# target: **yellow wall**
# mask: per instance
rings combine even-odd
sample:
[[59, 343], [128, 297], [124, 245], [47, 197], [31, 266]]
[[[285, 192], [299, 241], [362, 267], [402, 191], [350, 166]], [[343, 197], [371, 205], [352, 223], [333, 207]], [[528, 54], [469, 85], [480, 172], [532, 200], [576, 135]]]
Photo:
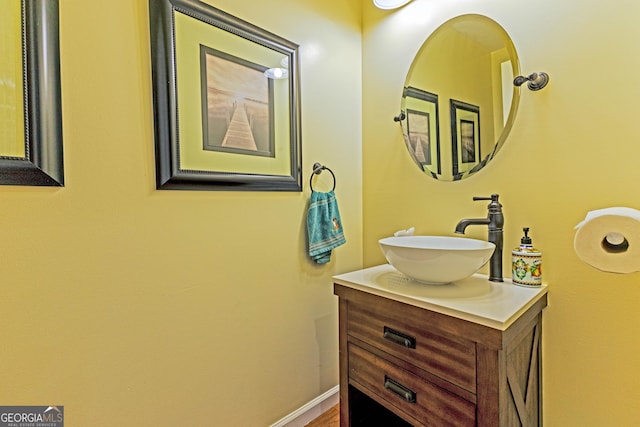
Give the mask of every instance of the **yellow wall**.
[[[640, 153], [640, 129], [637, 125], [639, 87], [632, 79], [634, 71], [640, 68], [640, 46], [627, 41], [640, 38], [635, 20], [640, 14], [640, 3], [622, 0], [610, 3], [593, 0], [578, 2], [541, 0], [532, 5], [506, 0], [470, 0], [459, 2], [416, 0], [396, 12], [376, 10], [368, 1], [363, 1], [363, 87], [364, 265], [368, 266], [384, 262], [376, 241], [398, 229], [416, 226], [418, 233], [451, 235], [459, 218], [485, 216], [486, 202], [472, 202], [472, 196], [500, 193], [505, 213], [505, 261], [509, 261], [509, 249], [518, 244], [522, 226], [530, 226], [535, 245], [543, 251], [545, 282], [550, 283], [549, 306], [544, 315], [544, 420], [548, 426], [633, 426], [640, 420], [640, 341], [637, 331], [640, 320], [640, 273], [621, 275], [603, 273], [582, 263], [573, 252], [573, 228], [589, 210], [620, 205], [640, 209], [638, 157]], [[470, 179], [454, 183], [438, 182], [422, 175], [405, 150], [399, 125], [391, 119], [398, 114], [403, 83], [414, 55], [427, 35], [449, 18], [464, 13], [483, 13], [501, 24], [513, 38], [524, 72], [545, 71], [552, 77], [549, 86], [540, 92], [523, 91], [518, 116], [507, 144], [488, 167]], [[469, 227], [468, 236], [486, 239], [486, 229]]]
[[[250, 426], [270, 424], [337, 383], [336, 301], [330, 285], [332, 274], [384, 262], [375, 241], [398, 229], [415, 225], [420, 233], [450, 234], [459, 218], [485, 215], [485, 204], [471, 201], [471, 196], [499, 193], [506, 209], [506, 248], [517, 245], [521, 226], [531, 226], [535, 244], [544, 251], [545, 279], [550, 285], [550, 305], [545, 313], [544, 360], [545, 424], [553, 426], [633, 426], [640, 417], [640, 366], [637, 362], [640, 291], [638, 276], [605, 274], [581, 263], [572, 250], [573, 228], [589, 209], [620, 205], [640, 208], [635, 183], [640, 182], [636, 102], [640, 94], [631, 76], [640, 66], [640, 49], [637, 45], [640, 3], [619, 0], [613, 5], [593, 0], [576, 3], [540, 0], [533, 9], [509, 0], [468, 0], [460, 3], [417, 0], [396, 12], [378, 11], [368, 2], [338, 0], [216, 0], [217, 7], [301, 44], [304, 193], [256, 193], [155, 191], [147, 0], [114, 0], [109, 2], [61, 1], [61, 50], [66, 188], [0, 187], [0, 285], [0, 404], [64, 404], [69, 426], [198, 425]], [[423, 177], [405, 151], [399, 126], [391, 119], [398, 114], [405, 75], [423, 39], [441, 23], [461, 13], [483, 13], [502, 24], [514, 39], [523, 72], [547, 71], [553, 80], [541, 93], [524, 92], [510, 141], [486, 170], [463, 182], [443, 183]], [[334, 252], [332, 264], [320, 268], [309, 263], [305, 255], [304, 221], [310, 168], [316, 160], [332, 168], [338, 179], [337, 191], [348, 243]], [[484, 238], [485, 230], [469, 227], [470, 237]]]
[[[337, 307], [330, 276], [362, 267], [361, 93], [361, 3], [317, 0], [216, 0], [215, 6], [299, 44], [301, 58], [303, 193], [270, 193], [155, 191], [152, 104], [147, 0], [114, 0], [110, 1], [60, 0], [61, 52], [66, 187], [58, 188], [0, 187], [0, 385], [0, 405], [65, 405], [68, 426], [258, 426], [271, 424], [337, 384]], [[305, 223], [311, 167], [316, 160], [330, 167], [338, 179], [336, 190], [348, 243], [334, 251], [331, 264], [319, 268], [305, 257]], [[328, 174], [322, 174], [315, 186], [326, 189]]]

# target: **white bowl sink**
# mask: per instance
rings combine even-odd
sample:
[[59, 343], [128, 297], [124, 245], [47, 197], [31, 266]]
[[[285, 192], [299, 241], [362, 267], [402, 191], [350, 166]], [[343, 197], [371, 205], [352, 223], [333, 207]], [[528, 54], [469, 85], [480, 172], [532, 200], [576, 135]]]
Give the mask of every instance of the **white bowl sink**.
[[429, 284], [446, 284], [464, 279], [474, 274], [489, 260], [495, 249], [495, 245], [489, 242], [470, 238], [441, 236], [402, 236], [400, 237], [389, 237], [379, 240], [379, 244], [388, 262], [397, 270], [415, 280]]

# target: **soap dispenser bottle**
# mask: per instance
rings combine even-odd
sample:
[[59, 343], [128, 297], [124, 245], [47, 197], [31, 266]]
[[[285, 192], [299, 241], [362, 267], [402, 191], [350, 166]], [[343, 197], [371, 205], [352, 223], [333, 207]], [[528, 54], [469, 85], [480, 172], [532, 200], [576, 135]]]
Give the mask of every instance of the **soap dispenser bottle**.
[[512, 282], [517, 285], [531, 287], [542, 285], [542, 254], [532, 246], [532, 239], [528, 236], [529, 228], [525, 226], [523, 229], [524, 235], [521, 239], [521, 243], [519, 247], [515, 248], [512, 252]]

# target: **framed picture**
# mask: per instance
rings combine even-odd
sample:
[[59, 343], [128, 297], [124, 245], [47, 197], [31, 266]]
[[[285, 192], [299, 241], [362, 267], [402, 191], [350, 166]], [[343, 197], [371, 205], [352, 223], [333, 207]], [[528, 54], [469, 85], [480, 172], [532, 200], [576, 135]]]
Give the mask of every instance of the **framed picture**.
[[480, 111], [478, 106], [452, 99], [450, 100], [451, 118], [452, 150], [452, 170], [454, 179], [460, 179], [465, 173], [473, 170], [481, 162], [480, 127]]
[[156, 159], [156, 185], [158, 189], [257, 191], [301, 191], [301, 144], [298, 63], [298, 45], [197, 0], [149, 0], [154, 106]]
[[52, 186], [64, 186], [62, 134], [59, 34], [59, 13], [58, 0], [4, 0], [0, 4], [0, 100], [0, 185]]
[[[203, 149], [269, 157], [275, 157], [274, 130], [274, 89], [273, 80], [265, 77], [266, 67], [262, 66], [205, 46], [201, 46], [201, 79], [202, 97]], [[238, 80], [237, 75], [242, 75], [242, 79]]]
[[438, 95], [413, 87], [406, 87], [404, 90], [404, 101], [406, 126], [405, 137], [405, 142], [413, 158], [423, 170], [439, 175], [441, 170], [439, 130]]

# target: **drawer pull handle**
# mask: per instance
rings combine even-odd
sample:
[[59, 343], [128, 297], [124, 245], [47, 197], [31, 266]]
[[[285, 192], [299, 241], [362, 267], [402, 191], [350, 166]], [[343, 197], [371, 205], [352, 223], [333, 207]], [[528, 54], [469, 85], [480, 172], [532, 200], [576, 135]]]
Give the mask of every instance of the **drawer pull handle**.
[[385, 376], [384, 388], [403, 398], [403, 399], [409, 403], [415, 403], [416, 399], [416, 393], [397, 382]]
[[416, 339], [410, 336], [403, 334], [385, 326], [384, 329], [383, 338], [384, 338], [395, 343], [403, 346], [407, 348], [416, 349]]

